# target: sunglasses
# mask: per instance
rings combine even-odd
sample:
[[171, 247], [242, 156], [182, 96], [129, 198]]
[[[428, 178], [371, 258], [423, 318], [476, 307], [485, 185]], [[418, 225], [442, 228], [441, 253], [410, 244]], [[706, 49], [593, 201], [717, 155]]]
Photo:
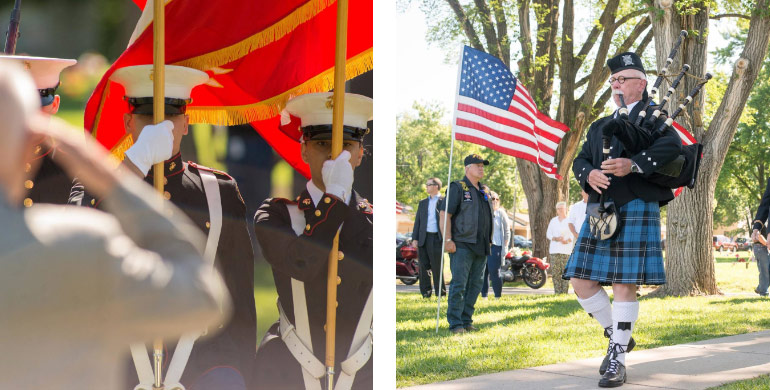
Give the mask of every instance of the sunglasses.
[[427, 183], [425, 184], [426, 188], [428, 186], [435, 186], [438, 184], [434, 183]]

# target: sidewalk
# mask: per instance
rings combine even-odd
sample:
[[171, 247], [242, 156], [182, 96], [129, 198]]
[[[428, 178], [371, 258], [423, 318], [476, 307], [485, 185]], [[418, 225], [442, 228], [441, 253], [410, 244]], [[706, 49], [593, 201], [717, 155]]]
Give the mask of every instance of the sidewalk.
[[[691, 343], [632, 352], [627, 356], [628, 370], [628, 382], [620, 389], [704, 389], [730, 382], [756, 377], [770, 372], [770, 330]], [[575, 390], [598, 389], [598, 368], [603, 356], [595, 358], [478, 376], [408, 388], [415, 390], [525, 389], [530, 390], [563, 389]]]

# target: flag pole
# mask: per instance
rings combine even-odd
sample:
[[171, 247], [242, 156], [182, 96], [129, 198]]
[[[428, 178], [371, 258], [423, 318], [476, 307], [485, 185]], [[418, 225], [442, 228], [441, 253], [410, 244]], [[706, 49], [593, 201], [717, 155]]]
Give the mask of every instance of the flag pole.
[[[347, 47], [348, 0], [337, 0], [337, 9], [336, 42], [335, 55], [332, 134], [332, 159], [336, 159], [342, 151], [345, 88], [346, 70], [345, 72]], [[335, 349], [336, 344], [336, 315], [338, 275], [338, 262], [343, 258], [338, 254], [339, 242], [339, 229], [332, 242], [332, 248], [328, 259], [327, 282], [326, 352], [325, 356], [326, 374], [326, 390], [333, 390], [334, 384]]]
[[449, 189], [451, 185], [451, 175], [453, 156], [453, 150], [455, 138], [455, 129], [457, 117], [457, 109], [459, 101], [460, 83], [462, 68], [463, 57], [465, 50], [464, 51], [464, 44], [461, 48], [460, 60], [458, 64], [457, 81], [457, 88], [455, 98], [455, 103], [453, 109], [453, 113], [451, 138], [448, 175], [446, 189], [446, 195], [444, 201], [444, 214], [445, 216], [443, 226], [441, 229], [442, 235], [441, 264], [439, 272], [439, 283], [442, 284], [438, 289], [437, 300], [436, 327], [436, 333], [438, 333], [440, 316], [441, 297], [441, 292], [444, 288], [443, 284], [444, 254], [446, 242], [446, 230], [448, 217], [447, 213], [450, 193]]
[[[164, 121], [165, 95], [164, 87], [165, 85], [165, 74], [164, 70], [165, 60], [165, 21], [164, 0], [153, 0], [153, 18], [153, 62], [154, 66], [152, 75], [153, 79], [153, 123], [157, 124]], [[159, 390], [164, 389], [162, 372], [163, 352], [163, 342], [161, 338], [156, 338], [153, 343], [153, 349], [154, 377], [153, 390]], [[153, 181], [154, 187], [161, 195], [164, 191], [164, 162], [153, 165], [154, 170]]]

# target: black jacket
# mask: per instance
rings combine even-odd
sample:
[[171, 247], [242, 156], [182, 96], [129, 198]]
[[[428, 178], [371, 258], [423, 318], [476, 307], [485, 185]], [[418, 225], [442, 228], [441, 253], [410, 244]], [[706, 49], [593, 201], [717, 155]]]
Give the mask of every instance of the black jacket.
[[765, 236], [767, 235], [767, 231], [766, 231], [768, 218], [770, 213], [770, 179], [768, 179], [767, 185], [759, 206], [757, 210], [753, 224], [753, 229], [759, 230], [762, 235]]
[[40, 164], [38, 171], [33, 178], [25, 181], [24, 185], [28, 190], [23, 204], [28, 207], [34, 204], [42, 203], [57, 204], [68, 204], [73, 188], [73, 179], [66, 174], [61, 167], [53, 161], [53, 157], [58, 151], [54, 148], [50, 148], [42, 144], [35, 146], [34, 152], [36, 156], [27, 165], [25, 169], [31, 169], [33, 164]]
[[[294, 202], [287, 199], [277, 198], [265, 200], [255, 215], [255, 231], [264, 256], [272, 268], [279, 301], [291, 323], [295, 325], [291, 278], [304, 282], [313, 353], [323, 364], [325, 357], [325, 336], [327, 284], [327, 267], [332, 241], [338, 229], [342, 224], [339, 240], [339, 250], [343, 252], [345, 258], [338, 262], [338, 274], [340, 282], [337, 293], [337, 301], [335, 365], [339, 371], [339, 363], [346, 359], [357, 324], [372, 287], [373, 276], [372, 229], [373, 215], [370, 203], [354, 192], [348, 205], [332, 195], [325, 194], [316, 208], [306, 189]], [[277, 322], [268, 331], [258, 349], [258, 361], [255, 379], [260, 388], [269, 389], [279, 388], [294, 389], [304, 388], [300, 366], [280, 338], [279, 328]], [[297, 236], [292, 228], [288, 207], [294, 205], [304, 212], [306, 227], [302, 234]], [[372, 388], [372, 359], [356, 375], [353, 388]]]
[[[180, 152], [164, 163], [165, 180], [164, 196], [181, 209], [207, 236], [210, 223], [208, 205], [199, 170], [205, 169], [214, 173], [219, 185], [223, 218], [215, 264], [224, 278], [233, 303], [233, 314], [228, 324], [216, 335], [196, 341], [180, 382], [189, 388], [198, 377], [209, 369], [218, 366], [233, 366], [243, 375], [247, 385], [251, 382], [250, 375], [254, 367], [256, 355], [256, 314], [253, 285], [254, 275], [253, 252], [247, 229], [246, 209], [235, 180], [224, 173], [183, 161]], [[167, 340], [168, 353], [163, 372], [166, 372], [176, 344], [176, 340]], [[132, 362], [127, 375], [128, 382], [132, 387], [139, 382]], [[83, 197], [83, 206], [98, 207], [99, 201], [86, 193]], [[154, 168], [144, 180], [152, 185]]]
[[[412, 238], [418, 240], [418, 246], [424, 246], [427, 233], [428, 213], [430, 198], [428, 197], [419, 202], [413, 227]], [[439, 225], [439, 206], [444, 198], [439, 195], [436, 203], [435, 218]], [[440, 237], [441, 226], [438, 226], [438, 233]]]
[[[658, 168], [675, 159], [681, 150], [681, 140], [677, 134], [669, 129], [648, 148], [634, 155], [628, 155], [620, 141], [613, 137], [611, 141], [610, 158], [622, 157], [631, 159], [641, 168], [643, 173], [631, 173], [622, 177], [611, 176], [610, 185], [606, 191], [605, 200], [613, 199], [618, 207], [638, 198], [647, 202], [656, 201], [662, 206], [674, 198], [672, 190], [668, 188], [650, 182], [646, 179]], [[600, 196], [587, 182], [589, 173], [594, 169], [599, 169], [603, 160], [602, 143], [602, 128], [613, 115], [596, 120], [589, 128], [586, 139], [580, 152], [574, 160], [572, 170], [581, 187], [589, 194], [589, 202], [598, 202]], [[632, 121], [642, 106], [641, 102], [635, 105], [629, 116]], [[646, 113], [649, 118], [654, 110], [650, 108]]]

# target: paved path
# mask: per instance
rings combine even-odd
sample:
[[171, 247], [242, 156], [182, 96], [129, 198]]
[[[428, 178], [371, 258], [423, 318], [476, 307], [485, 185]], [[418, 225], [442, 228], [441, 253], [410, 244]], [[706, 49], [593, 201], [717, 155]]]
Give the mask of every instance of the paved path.
[[[624, 390], [677, 389], [704, 389], [729, 382], [756, 377], [770, 372], [770, 330], [759, 332], [633, 352], [627, 358], [628, 368], [628, 382], [620, 388]], [[588, 359], [472, 377], [409, 388], [415, 390], [453, 390], [508, 389], [544, 390], [549, 389], [581, 390], [596, 389], [599, 378], [598, 369], [602, 356]]]

